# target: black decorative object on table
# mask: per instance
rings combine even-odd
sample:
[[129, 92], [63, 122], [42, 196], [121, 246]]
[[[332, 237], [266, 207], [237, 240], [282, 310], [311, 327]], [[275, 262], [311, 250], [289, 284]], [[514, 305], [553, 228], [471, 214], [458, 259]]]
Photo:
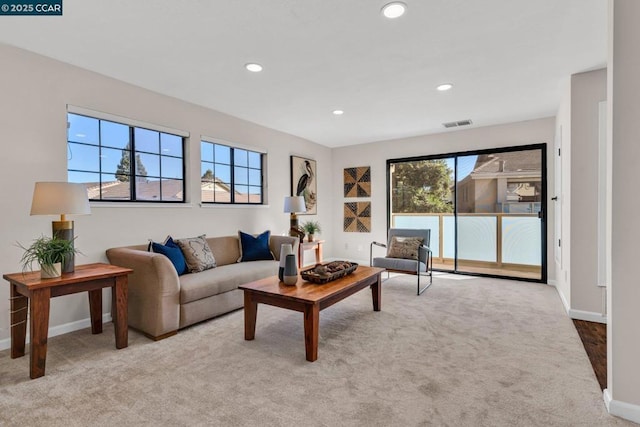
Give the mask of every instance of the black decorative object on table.
[[298, 273], [296, 256], [293, 254], [287, 254], [285, 264], [283, 275], [283, 282], [287, 285], [296, 285], [298, 278]]

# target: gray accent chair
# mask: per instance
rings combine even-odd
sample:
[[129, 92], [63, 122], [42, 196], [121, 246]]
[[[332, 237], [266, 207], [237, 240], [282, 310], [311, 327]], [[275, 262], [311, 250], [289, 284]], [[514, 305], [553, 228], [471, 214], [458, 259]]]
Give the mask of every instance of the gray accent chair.
[[[432, 274], [433, 262], [432, 253], [430, 249], [430, 229], [408, 229], [392, 228], [388, 230], [388, 239], [387, 244], [380, 243], [375, 241], [370, 244], [370, 266], [383, 268], [390, 272], [409, 274], [417, 275], [417, 295], [422, 294], [432, 283]], [[418, 260], [384, 257], [373, 257], [373, 252], [374, 246], [388, 248], [393, 236], [402, 237], [419, 237], [423, 239], [423, 244], [419, 247], [418, 256]], [[429, 276], [429, 284], [421, 289], [420, 286], [420, 280], [421, 276]]]

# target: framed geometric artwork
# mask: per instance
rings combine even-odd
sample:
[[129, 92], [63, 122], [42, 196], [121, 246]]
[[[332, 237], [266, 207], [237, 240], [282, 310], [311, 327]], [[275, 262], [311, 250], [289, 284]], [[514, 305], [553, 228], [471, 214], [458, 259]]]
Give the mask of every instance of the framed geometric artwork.
[[348, 202], [344, 204], [344, 232], [371, 232], [371, 202]]
[[306, 212], [298, 214], [317, 214], [317, 168], [315, 160], [295, 156], [291, 156], [290, 160], [291, 172], [291, 196], [303, 196], [305, 201], [306, 208]]
[[353, 167], [353, 168], [344, 168], [344, 197], [371, 197], [371, 174], [370, 167]]

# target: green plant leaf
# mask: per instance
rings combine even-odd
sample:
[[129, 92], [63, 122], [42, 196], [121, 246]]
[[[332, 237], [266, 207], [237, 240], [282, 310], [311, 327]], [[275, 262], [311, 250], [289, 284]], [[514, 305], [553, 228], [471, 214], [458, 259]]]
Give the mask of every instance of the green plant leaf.
[[63, 264], [74, 254], [79, 253], [79, 251], [75, 249], [73, 240], [67, 240], [56, 237], [51, 237], [41, 236], [33, 241], [29, 247], [24, 246], [18, 242], [17, 246], [24, 250], [20, 262], [24, 271], [28, 269], [33, 270], [33, 263], [36, 262], [41, 265], [51, 265], [59, 262]]
[[321, 231], [321, 227], [318, 221], [309, 221], [302, 224], [302, 227], [305, 232], [309, 234], [313, 234], [320, 233]]

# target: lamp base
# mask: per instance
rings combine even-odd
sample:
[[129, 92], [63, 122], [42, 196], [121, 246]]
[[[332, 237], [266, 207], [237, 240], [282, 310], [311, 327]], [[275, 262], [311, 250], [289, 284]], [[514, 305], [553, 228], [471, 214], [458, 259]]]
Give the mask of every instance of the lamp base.
[[299, 230], [299, 224], [297, 216], [295, 213], [291, 213], [290, 216], [290, 226], [289, 235], [292, 236], [298, 236], [298, 234], [293, 230]]
[[[52, 221], [52, 236], [61, 239], [71, 241], [73, 246], [74, 240], [74, 222], [70, 220], [65, 220], [63, 221]], [[69, 273], [74, 271], [75, 267], [75, 254], [72, 253], [71, 256], [66, 259], [64, 264], [62, 267], [62, 273]]]

